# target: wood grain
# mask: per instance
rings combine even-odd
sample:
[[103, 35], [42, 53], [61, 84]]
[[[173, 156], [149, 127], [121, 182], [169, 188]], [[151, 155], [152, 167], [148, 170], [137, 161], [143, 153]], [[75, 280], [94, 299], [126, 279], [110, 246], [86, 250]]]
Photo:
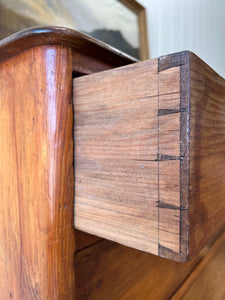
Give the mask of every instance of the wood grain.
[[73, 77], [77, 77], [80, 76], [94, 73], [106, 70], [113, 69], [115, 66], [113, 62], [114, 61], [108, 62], [107, 62], [102, 59], [95, 57], [93, 57], [91, 52], [87, 54], [79, 50], [80, 49], [73, 48], [72, 51], [73, 52], [72, 59]]
[[72, 86], [72, 50], [63, 46], [43, 46], [30, 49], [0, 64], [0, 129], [1, 133], [0, 146], [0, 177], [1, 183], [0, 196], [1, 200], [0, 213], [1, 217], [0, 234], [1, 245], [0, 250], [0, 299], [74, 299], [75, 287], [74, 260], [75, 244], [73, 222], [74, 179], [73, 172], [73, 145], [72, 134], [73, 114], [71, 98]]
[[161, 109], [160, 111], [159, 109], [159, 114], [161, 114], [158, 119], [159, 125], [159, 151], [160, 155], [164, 155], [178, 157], [180, 156], [180, 115], [179, 111], [174, 113], [169, 110], [165, 109]]
[[[119, 65], [133, 62], [134, 60], [112, 49], [104, 44], [75, 31], [64, 28], [46, 27], [26, 29], [0, 42], [1, 78], [0, 82], [1, 90], [1, 114], [0, 118], [1, 128], [1, 180], [2, 184], [1, 195], [2, 202], [1, 213], [1, 226], [0, 235], [2, 242], [0, 254], [1, 260], [1, 292], [0, 299], [7, 299], [11, 297], [17, 299], [73, 299], [75, 291], [74, 270], [73, 262], [75, 249], [75, 240], [73, 226], [73, 193], [74, 189], [72, 124], [73, 114], [71, 99], [72, 85], [72, 71], [74, 76], [78, 76], [108, 69]], [[78, 232], [76, 237], [77, 243], [77, 251], [99, 240], [99, 238]]]
[[[180, 87], [180, 81], [173, 83], [179, 77], [180, 67], [158, 74], [158, 60], [156, 59], [116, 69], [74, 79], [74, 90], [73, 94], [75, 111], [75, 134], [75, 227], [80, 230], [122, 243], [151, 253], [158, 254], [160, 245], [178, 253], [180, 249], [180, 184], [180, 165], [179, 160], [180, 146], [180, 113], [172, 113], [163, 108], [163, 103], [159, 104], [159, 96], [166, 96], [174, 93], [175, 97], [179, 97]], [[168, 85], [168, 91], [164, 86]]]
[[81, 230], [168, 258], [182, 262], [192, 258], [208, 243], [214, 239], [224, 229], [225, 223], [223, 216], [225, 211], [224, 190], [224, 133], [225, 123], [223, 104], [225, 95], [224, 80], [192, 53], [186, 51], [127, 66], [76, 79], [74, 81], [75, 129], [75, 183], [76, 187], [75, 202], [75, 226]]
[[[192, 53], [183, 52], [140, 63], [74, 79], [73, 83], [75, 111], [75, 225], [81, 229], [173, 260], [182, 261], [192, 258], [224, 229], [224, 99], [224, 80]], [[54, 29], [40, 29], [40, 32], [29, 30], [0, 43], [1, 62], [0, 67], [0, 154], [1, 205], [0, 210], [1, 225], [0, 230], [0, 299], [75, 299], [128, 299], [165, 299], [170, 297], [200, 260], [203, 254], [182, 265], [82, 233], [77, 234], [77, 253], [75, 257], [75, 238], [73, 226], [74, 177], [73, 172], [73, 145], [72, 71], [75, 77], [132, 62], [129, 58], [120, 55], [83, 36], [76, 38], [77, 33]], [[217, 266], [223, 263], [224, 257], [220, 244], [195, 275], [196, 284], [191, 280], [184, 284], [191, 290], [183, 289], [184, 298], [194, 297], [199, 289], [203, 296], [209, 285], [207, 275], [210, 271], [218, 279], [214, 286], [216, 296], [223, 297], [224, 289], [217, 291], [224, 271], [222, 267], [217, 274]], [[75, 270], [78, 277], [75, 292]], [[165, 288], [159, 288], [163, 280]], [[46, 47], [40, 43], [50, 43]], [[76, 261], [74, 271], [74, 256]]]
[[94, 244], [102, 240], [102, 239], [96, 236], [88, 234], [85, 232], [81, 232], [83, 231], [76, 230], [75, 234], [76, 244], [76, 252], [82, 251], [84, 248], [89, 247]]
[[190, 231], [189, 236], [190, 258], [197, 254], [199, 250], [211, 240], [215, 238], [215, 234], [221, 232], [225, 229], [225, 168], [225, 108], [225, 80], [217, 74], [199, 58], [192, 53], [190, 56], [190, 80], [191, 84], [190, 107], [190, 139], [191, 143], [190, 148], [190, 204], [189, 215]]
[[[76, 142], [75, 146], [76, 155], [85, 154], [87, 159], [92, 159], [97, 156], [101, 158], [106, 153], [112, 158], [127, 159], [128, 155], [130, 159], [151, 160], [157, 159], [158, 135], [157, 137], [158, 128], [157, 117], [158, 107], [157, 94], [158, 90], [157, 79], [157, 60], [150, 63], [146, 68], [145, 63], [140, 63], [129, 68], [123, 69], [116, 69], [115, 72], [102, 72], [95, 74], [74, 79], [75, 128], [79, 131], [79, 135], [75, 136]], [[153, 81], [151, 85], [146, 86], [149, 80]], [[122, 80], [117, 80], [123, 76], [127, 76]], [[92, 135], [88, 136], [91, 129]], [[96, 140], [99, 142], [96, 147]], [[144, 77], [143, 72], [147, 72]], [[119, 154], [118, 147], [120, 148]]]
[[190, 262], [181, 264], [130, 248], [105, 240], [96, 244], [78, 253], [77, 252], [75, 267], [77, 276], [76, 287], [76, 299], [97, 300], [115, 300], [119, 299], [128, 300], [132, 299], [137, 300], [144, 300], [152, 299], [161, 300], [169, 299], [203, 257], [205, 253], [204, 251], [197, 257]]
[[180, 109], [180, 92], [177, 93], [167, 94], [165, 94], [159, 95], [159, 109], [172, 109], [176, 110], [176, 111]]
[[225, 233], [223, 233], [218, 239], [210, 250], [208, 254], [205, 256], [178, 290], [172, 298], [172, 300], [176, 300], [183, 299], [187, 300], [192, 299], [200, 299], [213, 300], [224, 299], [225, 293], [224, 276], [225, 278], [225, 253], [224, 249], [225, 245]]

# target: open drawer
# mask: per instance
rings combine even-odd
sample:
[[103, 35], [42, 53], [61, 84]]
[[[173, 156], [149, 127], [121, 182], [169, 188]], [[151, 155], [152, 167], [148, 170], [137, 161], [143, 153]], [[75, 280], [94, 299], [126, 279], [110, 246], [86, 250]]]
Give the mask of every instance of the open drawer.
[[194, 256], [214, 237], [224, 228], [225, 194], [225, 81], [220, 77], [193, 53], [186, 51], [115, 69], [73, 79], [75, 166], [75, 227], [83, 231], [109, 239], [131, 247], [181, 262], [186, 261]]
[[[146, 291], [161, 290], [162, 282], [171, 289], [168, 294], [165, 290], [164, 295], [171, 296], [199, 260], [199, 256], [188, 264], [180, 264], [122, 246], [125, 245], [177, 261], [184, 262], [194, 257], [207, 244], [216, 239], [225, 227], [225, 81], [200, 59], [190, 52], [182, 52], [138, 63], [130, 57], [88, 36], [66, 28], [38, 27], [20, 32], [0, 42], [0, 197], [1, 201], [0, 210], [0, 299], [76, 299], [87, 299], [96, 288], [100, 296], [91, 299], [102, 299], [102, 290], [116, 300], [115, 292], [137, 287], [142, 292], [144, 278]], [[78, 230], [75, 234], [74, 226], [83, 231], [84, 242], [81, 248]], [[117, 242], [123, 245], [92, 237], [85, 232]], [[108, 285], [106, 277], [115, 283]], [[224, 245], [224, 237], [220, 245]]]

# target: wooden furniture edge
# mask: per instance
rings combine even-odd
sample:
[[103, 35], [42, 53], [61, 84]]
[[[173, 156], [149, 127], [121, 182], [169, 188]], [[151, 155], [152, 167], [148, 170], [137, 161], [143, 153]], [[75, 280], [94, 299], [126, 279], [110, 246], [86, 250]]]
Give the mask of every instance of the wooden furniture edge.
[[1, 259], [0, 276], [3, 280], [1, 284], [1, 294], [3, 298], [30, 299], [38, 298], [47, 299], [73, 299], [75, 291], [75, 277], [73, 264], [75, 248], [75, 237], [73, 223], [74, 176], [73, 171], [73, 141], [72, 136], [73, 112], [71, 99], [72, 87], [72, 50], [68, 47], [57, 45], [51, 45], [31, 48], [6, 61], [0, 63], [1, 78], [0, 83], [2, 89], [1, 96], [1, 112], [2, 140], [0, 165], [3, 178], [2, 184], [1, 211], [3, 218], [0, 229], [1, 238], [4, 242], [0, 251]]
[[197, 255], [201, 249], [215, 241], [218, 236], [224, 232], [225, 228], [225, 221], [224, 217], [225, 209], [225, 203], [224, 194], [225, 190], [223, 182], [225, 177], [224, 166], [224, 162], [225, 140], [224, 136], [225, 116], [224, 112], [225, 98], [225, 79], [199, 57], [191, 51], [190, 56], [190, 118], [189, 122], [191, 143], [190, 146], [189, 178], [190, 182], [189, 187], [189, 221], [190, 225], [189, 230], [189, 255], [191, 259]]
[[158, 62], [158, 72], [160, 72], [175, 67], [180, 67], [180, 158], [179, 156], [180, 164], [180, 208], [179, 206], [180, 214], [180, 251], [181, 252], [177, 253], [169, 249], [159, 245], [159, 255], [163, 257], [174, 259], [180, 262], [185, 262], [189, 260], [188, 238], [189, 230], [188, 222], [189, 222], [188, 210], [189, 200], [189, 193], [188, 189], [189, 183], [189, 143], [190, 145], [189, 136], [189, 119], [190, 109], [189, 105], [190, 101], [190, 59], [191, 51], [183, 51], [181, 52], [175, 53], [159, 57]]
[[224, 246], [225, 242], [225, 231], [214, 243], [211, 247], [211, 248], [202, 260], [198, 263], [194, 269], [189, 275], [184, 282], [171, 298], [172, 300], [176, 300], [183, 299], [183, 298], [188, 290], [194, 284], [196, 280], [201, 274], [204, 269], [208, 264], [214, 257], [217, 252]]
[[[191, 133], [191, 112], [191, 107], [196, 105], [194, 92], [191, 89], [191, 85], [195, 84], [192, 74], [194, 71], [194, 65], [199, 64], [214, 75], [218, 79], [224, 79], [218, 74], [199, 57], [194, 53], [190, 51], [184, 51], [159, 57], [159, 72], [175, 67], [180, 66], [180, 135], [180, 179], [181, 177], [180, 184], [181, 189], [180, 196], [180, 253], [175, 253], [169, 249], [160, 246], [160, 256], [164, 256], [181, 262], [185, 262], [192, 259], [206, 246], [214, 241], [216, 237], [213, 235], [213, 231], [211, 232], [211, 236], [207, 239], [193, 251], [193, 242], [192, 235], [194, 234], [190, 229], [190, 222], [192, 222], [191, 207], [196, 199], [194, 199], [190, 192], [190, 184], [192, 174], [190, 172], [191, 163], [190, 158], [190, 153], [195, 141], [191, 141], [190, 137]], [[216, 236], [222, 233], [222, 226], [220, 231], [215, 232]]]
[[91, 37], [75, 30], [63, 27], [50, 26], [46, 27], [42, 27], [38, 26], [29, 28], [16, 33], [0, 41], [0, 62], [18, 54], [25, 50], [36, 46], [47, 45], [60, 45], [67, 46], [83, 53], [89, 56], [92, 56], [110, 63], [112, 63], [116, 66], [125, 65], [138, 60], [128, 55], [117, 49]]
[[[199, 262], [203, 259], [205, 252], [200, 252], [199, 255], [189, 262], [182, 264], [132, 248], [124, 246], [108, 240], [102, 240], [97, 243], [77, 253], [75, 263], [78, 274], [77, 279], [77, 298], [82, 299], [88, 294], [91, 299], [99, 299], [103, 295], [111, 295], [112, 299], [169, 299], [186, 279]], [[163, 288], [159, 289], [159, 285], [163, 283]], [[120, 283], [120, 289], [116, 288]]]

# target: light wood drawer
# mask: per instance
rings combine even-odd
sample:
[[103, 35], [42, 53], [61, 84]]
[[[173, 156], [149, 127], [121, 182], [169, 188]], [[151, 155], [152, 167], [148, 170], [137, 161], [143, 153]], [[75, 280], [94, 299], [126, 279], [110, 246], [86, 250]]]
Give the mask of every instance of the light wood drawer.
[[74, 123], [75, 165], [75, 228], [141, 250], [178, 261], [183, 262], [193, 257], [224, 228], [225, 200], [225, 81], [216, 74], [213, 70], [194, 54], [186, 51], [115, 69], [73, 79]]

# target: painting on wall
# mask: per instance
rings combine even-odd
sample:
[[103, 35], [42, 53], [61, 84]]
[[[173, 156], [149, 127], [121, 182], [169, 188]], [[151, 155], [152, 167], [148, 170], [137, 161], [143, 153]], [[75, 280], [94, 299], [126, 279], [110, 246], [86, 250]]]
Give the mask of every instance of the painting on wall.
[[139, 3], [134, 0], [69, 0], [65, 1], [61, 0], [22, 0], [18, 1], [10, 0], [0, 0], [0, 39], [4, 38], [18, 31], [29, 27], [54, 25], [67, 27], [78, 30], [104, 42], [138, 59], [145, 59], [149, 58], [148, 47], [146, 23], [145, 10]]

